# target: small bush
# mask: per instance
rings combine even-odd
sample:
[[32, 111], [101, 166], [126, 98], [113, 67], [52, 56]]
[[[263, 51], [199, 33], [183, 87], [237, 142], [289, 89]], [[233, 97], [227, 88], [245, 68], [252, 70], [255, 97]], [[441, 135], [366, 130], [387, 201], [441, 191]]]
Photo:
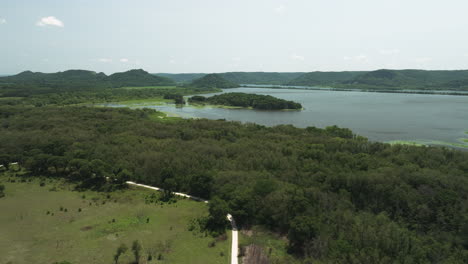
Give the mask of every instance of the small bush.
[[40, 182], [39, 186], [40, 184], [40, 187], [44, 187], [45, 186], [45, 182]]
[[208, 245], [209, 248], [212, 248], [216, 246], [216, 241], [211, 241]]
[[78, 208], [78, 212], [81, 212], [83, 210], [80, 208]]

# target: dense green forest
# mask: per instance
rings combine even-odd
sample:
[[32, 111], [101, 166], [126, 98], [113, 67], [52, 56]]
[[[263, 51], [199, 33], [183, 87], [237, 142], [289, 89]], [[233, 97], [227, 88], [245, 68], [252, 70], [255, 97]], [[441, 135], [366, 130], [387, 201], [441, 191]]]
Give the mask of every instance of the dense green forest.
[[286, 83], [287, 85], [300, 86], [331, 86], [343, 83], [345, 81], [351, 80], [357, 76], [366, 72], [350, 71], [348, 72], [314, 72], [306, 73]]
[[262, 95], [242, 93], [225, 93], [223, 94], [215, 95], [210, 97], [198, 96], [194, 96], [189, 99], [190, 103], [206, 104], [217, 105], [231, 106], [244, 107], [250, 107], [254, 109], [265, 110], [273, 110], [296, 109], [302, 109], [302, 105], [298, 103], [278, 98], [268, 95]]
[[190, 87], [203, 88], [234, 88], [239, 87], [239, 84], [234, 83], [223, 78], [221, 75], [217, 74], [208, 74], [204, 76], [191, 82], [188, 86]]
[[208, 74], [204, 73], [154, 73], [153, 75], [164, 77], [168, 78], [176, 82], [176, 83], [185, 84], [189, 83], [196, 79], [198, 79]]
[[465, 263], [468, 258], [468, 153], [444, 148], [391, 145], [369, 141], [353, 134], [350, 130], [336, 127], [302, 129], [287, 125], [271, 127], [218, 120], [181, 120], [173, 122], [155, 121], [150, 117], [156, 113], [150, 109], [141, 110], [77, 107], [34, 107], [0, 106], [0, 163], [18, 162], [27, 168], [31, 176], [62, 177], [78, 183], [81, 188], [108, 190], [120, 185], [127, 179], [193, 194], [213, 200], [210, 210], [214, 216], [219, 211], [230, 210], [240, 226], [262, 225], [289, 238], [289, 252], [308, 263]]
[[132, 70], [121, 73], [117, 73], [107, 76], [102, 73], [96, 73], [91, 71], [75, 70], [49, 74], [41, 73], [25, 72], [12, 76], [0, 78], [0, 96], [1, 104], [6, 105], [32, 105], [36, 106], [53, 105], [64, 105], [88, 103], [114, 102], [119, 101], [139, 99], [149, 99], [159, 97], [169, 99], [174, 99], [178, 104], [183, 101], [182, 96], [210, 92], [218, 92], [220, 89], [209, 87], [195, 87], [191, 86], [181, 87], [175, 87], [173, 81], [166, 78], [154, 76], [142, 70]]
[[[305, 73], [302, 72], [228, 72], [224, 73], [219, 73], [220, 76], [229, 81], [234, 83], [241, 84], [267, 84], [278, 85], [285, 84], [294, 79]], [[203, 73], [184, 73], [178, 74], [160, 73], [155, 74], [155, 75], [169, 78], [173, 80], [178, 83], [189, 83], [194, 80], [202, 77], [208, 74]]]
[[90, 90], [94, 91], [109, 88], [116, 88], [128, 86], [167, 86], [176, 84], [170, 79], [152, 75], [142, 70], [132, 70], [121, 73], [115, 73], [109, 76], [102, 73], [97, 73], [92, 71], [78, 70], [69, 70], [64, 72], [52, 73], [43, 73], [26, 71], [16, 75], [0, 78], [0, 96], [5, 97], [17, 97], [28, 96], [38, 94]]
[[[240, 84], [258, 84], [281, 85], [304, 86], [322, 86], [338, 88], [381, 90], [399, 90], [403, 89], [426, 90], [445, 90], [468, 91], [468, 70], [448, 70], [444, 71], [440, 70], [389, 70], [383, 69], [374, 71], [355, 71], [333, 72], [311, 72], [307, 73], [293, 72], [289, 73], [259, 72], [233, 72], [221, 73], [218, 75], [229, 81]], [[198, 74], [157, 74], [160, 76], [167, 77], [172, 79], [177, 82], [187, 83], [196, 79], [206, 75], [198, 72]]]

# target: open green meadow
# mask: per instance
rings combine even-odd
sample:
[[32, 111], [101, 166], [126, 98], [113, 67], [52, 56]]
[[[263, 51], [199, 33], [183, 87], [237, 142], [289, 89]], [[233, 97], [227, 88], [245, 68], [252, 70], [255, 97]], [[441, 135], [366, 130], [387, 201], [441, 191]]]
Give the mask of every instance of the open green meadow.
[[131, 263], [135, 259], [131, 250], [132, 242], [137, 240], [142, 244], [141, 263], [228, 263], [230, 252], [230, 234], [224, 239], [218, 239], [188, 230], [189, 224], [193, 219], [207, 215], [207, 206], [203, 203], [182, 199], [170, 204], [157, 202], [158, 192], [134, 188], [110, 193], [101, 193], [89, 191], [83, 192], [73, 191], [73, 186], [63, 181], [33, 179], [25, 181], [18, 177], [8, 177], [5, 172], [0, 178], [0, 184], [5, 185], [5, 197], [0, 198], [0, 263], [51, 263], [65, 261], [72, 263], [114, 263], [113, 257], [118, 247], [123, 243], [129, 248], [119, 259], [119, 263]]

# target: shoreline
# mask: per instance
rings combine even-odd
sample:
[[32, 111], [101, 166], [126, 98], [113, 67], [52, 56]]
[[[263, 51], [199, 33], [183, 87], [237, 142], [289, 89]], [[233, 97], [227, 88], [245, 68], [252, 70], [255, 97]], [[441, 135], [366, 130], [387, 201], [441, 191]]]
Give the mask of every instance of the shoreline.
[[468, 96], [468, 91], [451, 91], [443, 90], [439, 91], [435, 90], [423, 90], [419, 91], [401, 90], [383, 89], [385, 90], [367, 89], [342, 88], [324, 87], [312, 87], [302, 86], [304, 87], [298, 86], [277, 86], [259, 85], [243, 84], [238, 88], [244, 88], [277, 89], [305, 90], [322, 91], [330, 91], [337, 92], [335, 91], [354, 92], [358, 92], [381, 93], [388, 93], [411, 94], [416, 94], [439, 95], [464, 96]]

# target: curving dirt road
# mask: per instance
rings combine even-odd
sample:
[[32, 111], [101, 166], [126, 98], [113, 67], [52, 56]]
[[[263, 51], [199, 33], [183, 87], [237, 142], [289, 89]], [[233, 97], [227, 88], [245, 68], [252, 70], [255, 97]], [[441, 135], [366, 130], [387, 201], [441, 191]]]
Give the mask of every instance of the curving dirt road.
[[[237, 226], [234, 219], [229, 213], [226, 218], [230, 221], [232, 228], [232, 236], [231, 255], [231, 259], [230, 263], [233, 264], [238, 264], [238, 233]], [[182, 193], [174, 192], [172, 193], [176, 195], [184, 197], [194, 200], [206, 203], [209, 201], [198, 197]], [[142, 184], [140, 184], [130, 181], [125, 182], [130, 185], [146, 188], [158, 191], [162, 191], [164, 190], [160, 188]]]

